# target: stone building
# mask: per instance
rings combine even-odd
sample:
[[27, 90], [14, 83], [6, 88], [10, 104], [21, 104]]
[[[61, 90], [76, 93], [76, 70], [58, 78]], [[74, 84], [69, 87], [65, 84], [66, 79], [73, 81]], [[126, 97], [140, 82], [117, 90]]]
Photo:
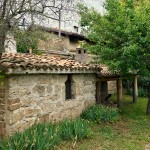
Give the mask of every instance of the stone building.
[[83, 109], [92, 104], [96, 102], [95, 98], [96, 92], [96, 73], [100, 73], [100, 69], [92, 65], [80, 63], [74, 60], [71, 60], [58, 57], [53, 57], [49, 55], [44, 55], [22, 54], [16, 53], [18, 54], [3, 54], [2, 60], [0, 62], [1, 69], [5, 77], [1, 79], [0, 94], [0, 133], [1, 137], [12, 134], [16, 131], [21, 131], [29, 127], [36, 122], [53, 122], [61, 120], [65, 118], [74, 118], [80, 115]]
[[58, 37], [59, 31], [59, 29], [57, 28], [48, 28], [41, 26], [35, 26], [35, 29], [42, 30], [45, 35], [47, 39], [48, 40], [39, 40], [38, 48], [44, 52], [51, 52], [51, 50], [53, 50], [62, 51], [62, 52], [75, 54], [76, 53], [76, 49], [79, 45], [79, 42], [84, 41], [89, 43], [93, 43], [91, 42], [83, 35], [79, 34], [75, 32], [70, 32], [65, 30], [61, 30], [61, 38]]
[[[0, 137], [2, 138], [7, 135], [10, 135], [17, 131], [22, 131], [28, 128], [35, 123], [49, 122], [53, 122], [62, 120], [65, 118], [74, 118], [79, 116], [84, 109], [90, 105], [97, 103], [103, 103], [108, 95], [108, 81], [117, 81], [117, 92], [118, 106], [120, 106], [122, 98], [122, 80], [125, 77], [121, 77], [118, 73], [111, 73], [104, 67], [77, 62], [76, 60], [68, 59], [44, 54], [44, 55], [23, 54], [19, 53], [15, 54], [5, 53], [0, 61], [1, 78], [0, 81]], [[137, 98], [137, 75], [134, 78], [134, 92], [133, 96], [134, 102]]]

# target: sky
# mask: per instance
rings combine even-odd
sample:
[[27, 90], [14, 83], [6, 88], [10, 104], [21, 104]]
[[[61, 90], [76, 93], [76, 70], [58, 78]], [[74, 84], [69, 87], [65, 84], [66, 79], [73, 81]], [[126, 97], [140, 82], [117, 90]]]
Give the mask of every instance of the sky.
[[[80, 27], [79, 28], [79, 33], [81, 32], [80, 21], [80, 17], [79, 15], [74, 13], [73, 15], [72, 12], [70, 13], [64, 14], [63, 17], [67, 19], [63, 19], [65, 20], [69, 20], [67, 21], [62, 21], [61, 24], [61, 29], [64, 30], [70, 31], [72, 32], [76, 32], [75, 28], [74, 30], [74, 26]], [[106, 0], [76, 0], [74, 1], [80, 2], [84, 2], [84, 4], [86, 4], [89, 8], [94, 7], [94, 9], [95, 9], [102, 14], [105, 12], [104, 7], [103, 9], [103, 5], [105, 1]], [[44, 25], [41, 21], [41, 24], [47, 27], [49, 27], [58, 28], [59, 26], [59, 22], [55, 20], [49, 20], [46, 22], [45, 20]]]
[[101, 13], [104, 13], [104, 10], [103, 5], [105, 1], [106, 0], [84, 0], [86, 4], [90, 7], [94, 7], [95, 9]]

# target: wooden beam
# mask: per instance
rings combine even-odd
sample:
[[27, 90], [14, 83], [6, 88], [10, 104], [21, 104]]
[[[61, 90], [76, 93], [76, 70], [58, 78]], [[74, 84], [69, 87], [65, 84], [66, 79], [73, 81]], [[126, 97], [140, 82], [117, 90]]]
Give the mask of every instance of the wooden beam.
[[123, 79], [121, 80], [126, 79], [128, 78], [124, 77], [108, 77], [104, 78], [106, 77], [99, 78], [101, 77], [97, 77], [96, 80], [97, 81], [114, 81], [112, 80]]
[[138, 78], [137, 74], [134, 78], [133, 87], [133, 103], [135, 103], [137, 101], [138, 97]]
[[101, 103], [101, 82], [96, 82], [96, 103], [99, 104]]
[[118, 79], [117, 82], [117, 95], [118, 107], [121, 107], [122, 103], [122, 79]]

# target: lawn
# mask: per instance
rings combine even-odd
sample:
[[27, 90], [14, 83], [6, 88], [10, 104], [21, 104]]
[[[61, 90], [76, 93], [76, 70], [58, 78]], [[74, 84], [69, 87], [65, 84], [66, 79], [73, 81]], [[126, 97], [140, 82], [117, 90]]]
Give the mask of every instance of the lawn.
[[132, 100], [132, 96], [124, 96], [122, 109], [120, 111], [120, 116], [121, 116], [119, 121], [115, 123], [104, 123], [96, 124], [92, 123], [91, 122], [90, 127], [93, 133], [92, 137], [90, 139], [86, 139], [79, 141], [76, 144], [73, 140], [69, 142], [62, 142], [57, 146], [56, 146], [54, 150], [70, 150], [74, 149], [79, 150], [150, 150], [150, 116], [146, 115], [146, 111], [147, 99], [145, 98], [139, 98], [136, 104], [131, 104]]

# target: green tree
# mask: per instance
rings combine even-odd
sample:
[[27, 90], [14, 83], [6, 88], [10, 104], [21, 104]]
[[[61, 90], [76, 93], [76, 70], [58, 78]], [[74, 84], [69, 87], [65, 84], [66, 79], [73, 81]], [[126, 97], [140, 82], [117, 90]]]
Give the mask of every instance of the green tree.
[[[150, 81], [150, 14], [150, 4], [145, 0], [138, 1], [136, 0], [113, 0], [115, 1], [110, 0], [106, 0], [106, 2], [104, 6], [106, 10], [105, 14], [101, 15], [93, 9], [89, 10], [87, 7], [80, 5], [81, 22], [82, 26], [87, 28], [89, 32], [88, 33], [88, 37], [90, 40], [95, 42], [95, 45], [86, 45], [89, 50], [100, 57], [99, 62], [108, 65], [112, 71], [119, 71], [121, 75], [127, 75], [131, 73], [138, 74], [142, 76], [146, 76], [148, 81]], [[148, 106], [148, 113], [150, 113], [150, 106]], [[149, 89], [150, 94], [150, 82], [148, 85]], [[150, 97], [149, 100], [150, 102]]]
[[34, 52], [39, 52], [40, 54], [40, 50], [38, 50], [38, 43], [40, 39], [43, 40], [45, 40], [46, 42], [47, 38], [47, 37], [43, 31], [35, 27], [31, 27], [33, 28], [31, 30], [27, 30], [23, 31], [18, 29], [19, 30], [15, 30], [14, 29], [13, 34], [16, 40], [17, 46], [17, 52], [27, 53], [29, 52], [29, 48], [30, 49], [34, 50]]
[[[60, 22], [63, 20], [58, 17], [59, 10], [66, 10], [67, 8], [68, 7], [72, 5], [72, 0], [0, 0], [0, 59], [2, 55], [2, 52], [6, 51], [5, 50], [5, 41], [7, 33], [14, 30], [14, 28], [19, 26], [20, 25], [25, 25], [25, 19], [29, 21], [30, 23], [28, 24], [34, 24], [35, 20], [40, 23], [43, 21], [41, 20], [49, 19], [56, 20]], [[70, 11], [72, 10], [67, 10]]]

